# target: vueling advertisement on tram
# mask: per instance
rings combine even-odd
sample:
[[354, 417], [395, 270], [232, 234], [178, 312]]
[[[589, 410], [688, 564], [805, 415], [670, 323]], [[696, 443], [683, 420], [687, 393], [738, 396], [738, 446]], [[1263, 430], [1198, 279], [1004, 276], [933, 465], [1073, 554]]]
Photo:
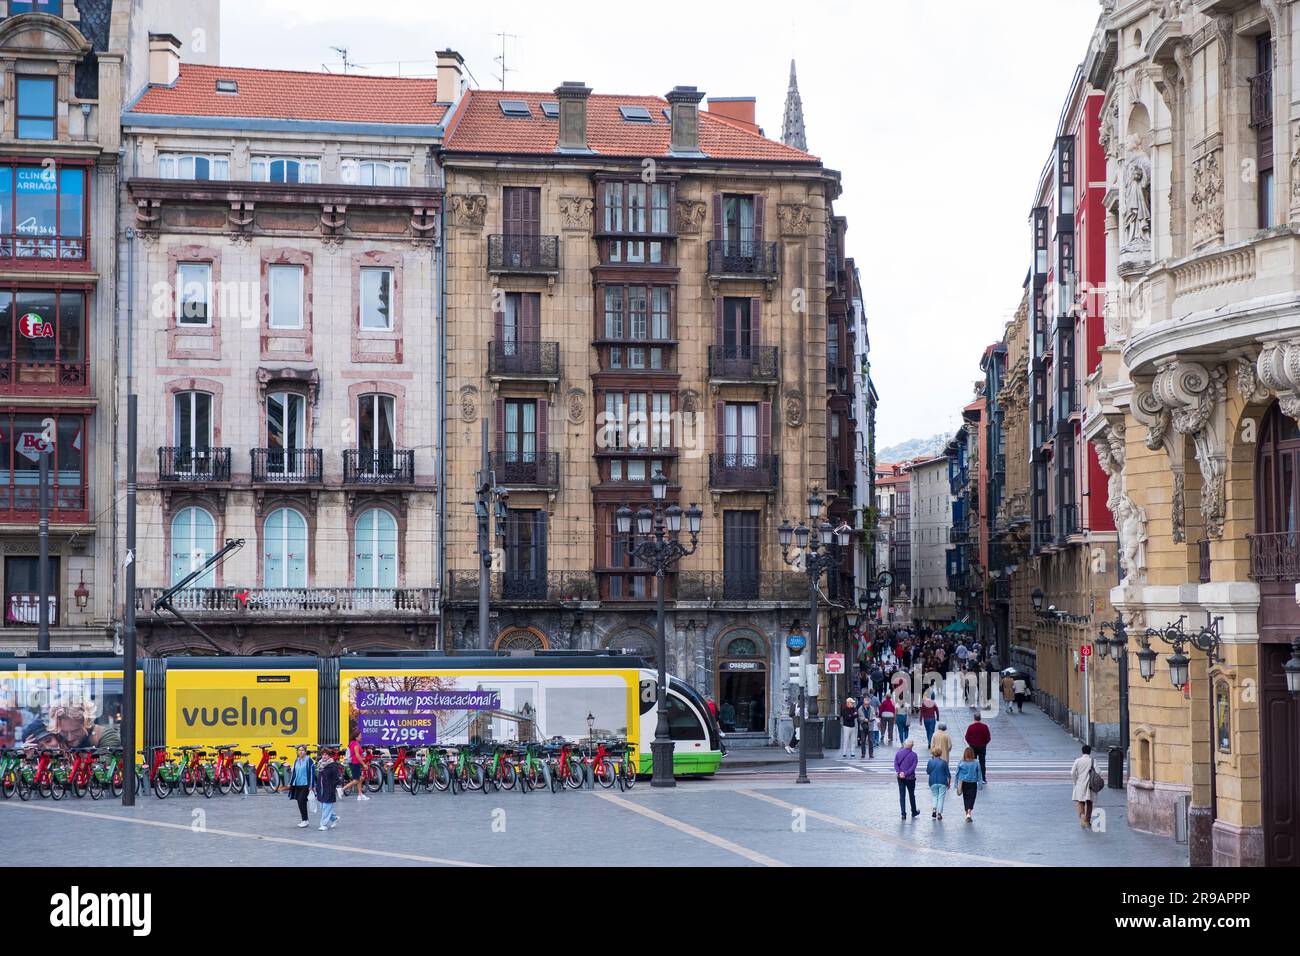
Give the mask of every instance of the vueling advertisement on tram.
[[541, 741], [555, 736], [575, 740], [591, 736], [625, 738], [635, 744], [639, 738], [639, 672], [634, 669], [587, 669], [577, 670], [511, 669], [436, 670], [384, 669], [382, 664], [367, 662], [362, 670], [350, 670], [345, 662], [340, 674], [340, 727], [346, 740], [357, 733], [361, 744], [378, 746], [460, 744], [494, 741]]
[[[121, 670], [30, 670], [13, 661], [0, 664], [0, 748], [53, 749], [67, 752], [80, 747], [115, 748], [121, 745], [123, 678]], [[143, 679], [137, 678], [137, 695], [143, 694]]]
[[315, 744], [317, 735], [317, 671], [316, 667], [205, 669], [168, 666], [166, 683], [166, 738], [167, 746], [233, 744], [255, 757], [257, 744], [273, 743], [283, 753], [298, 743]]

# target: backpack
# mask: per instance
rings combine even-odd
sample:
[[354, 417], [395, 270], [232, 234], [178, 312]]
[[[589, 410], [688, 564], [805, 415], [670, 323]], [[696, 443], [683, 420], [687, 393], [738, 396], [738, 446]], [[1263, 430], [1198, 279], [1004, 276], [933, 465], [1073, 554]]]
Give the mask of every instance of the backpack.
[[1102, 791], [1106, 786], [1104, 778], [1095, 770], [1095, 763], [1090, 763], [1088, 783], [1088, 788], [1091, 793], [1096, 794]]

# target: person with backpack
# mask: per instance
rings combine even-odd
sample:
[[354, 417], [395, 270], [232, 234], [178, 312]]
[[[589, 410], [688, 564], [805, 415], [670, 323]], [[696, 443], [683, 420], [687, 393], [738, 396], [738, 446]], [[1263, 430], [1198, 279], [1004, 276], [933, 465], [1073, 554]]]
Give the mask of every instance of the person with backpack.
[[1096, 771], [1091, 752], [1091, 745], [1083, 744], [1081, 756], [1072, 764], [1071, 777], [1073, 787], [1072, 796], [1075, 801], [1081, 827], [1091, 830], [1094, 797], [1104, 786], [1104, 781]]

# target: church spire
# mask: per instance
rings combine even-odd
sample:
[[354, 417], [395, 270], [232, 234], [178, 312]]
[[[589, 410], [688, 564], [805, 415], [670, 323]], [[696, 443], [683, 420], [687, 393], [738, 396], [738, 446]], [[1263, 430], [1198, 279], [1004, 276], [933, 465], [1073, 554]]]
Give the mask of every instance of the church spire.
[[790, 77], [784, 112], [782, 135], [782, 141], [785, 145], [807, 152], [807, 147], [801, 98], [798, 88], [795, 64], [793, 58], [790, 65]]

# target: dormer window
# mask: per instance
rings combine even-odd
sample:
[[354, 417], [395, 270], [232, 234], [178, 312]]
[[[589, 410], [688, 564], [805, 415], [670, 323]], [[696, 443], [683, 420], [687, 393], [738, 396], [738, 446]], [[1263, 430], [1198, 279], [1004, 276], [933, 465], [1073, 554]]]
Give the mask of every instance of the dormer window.
[[43, 140], [54, 140], [56, 136], [56, 81], [54, 77], [18, 75], [16, 79], [17, 87], [16, 110], [16, 129], [18, 139]]
[[255, 157], [252, 162], [252, 180], [260, 182], [283, 183], [320, 183], [320, 161], [316, 159], [282, 158], [272, 157]]

